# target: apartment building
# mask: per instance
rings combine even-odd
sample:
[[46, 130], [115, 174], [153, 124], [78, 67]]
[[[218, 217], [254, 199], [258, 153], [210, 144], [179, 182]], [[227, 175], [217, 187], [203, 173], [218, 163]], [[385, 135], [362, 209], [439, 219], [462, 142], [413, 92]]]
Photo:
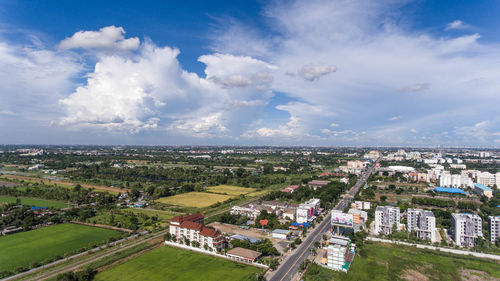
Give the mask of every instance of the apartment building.
[[378, 234], [385, 234], [383, 235], [391, 234], [394, 226], [395, 226], [398, 231], [400, 228], [400, 210], [398, 207], [384, 206], [377, 206], [375, 213], [375, 232]]
[[477, 238], [483, 236], [482, 231], [482, 220], [480, 216], [473, 214], [459, 213], [452, 214], [451, 226], [450, 231], [452, 239], [454, 240], [456, 245], [463, 247], [473, 247]]
[[176, 242], [183, 244], [187, 238], [190, 242], [197, 241], [202, 249], [206, 245], [210, 248], [215, 250], [218, 249], [224, 249], [226, 245], [225, 239], [222, 235], [221, 232], [211, 227], [204, 226], [204, 216], [198, 213], [185, 216], [175, 216], [170, 222], [169, 227], [169, 231], [172, 236], [175, 237]]
[[436, 242], [436, 220], [434, 214], [430, 211], [419, 209], [407, 209], [407, 231], [410, 232], [414, 231], [419, 239], [429, 240], [432, 242]]
[[500, 235], [500, 216], [489, 216], [488, 219], [489, 228], [490, 232], [490, 240], [492, 243], [496, 243], [499, 239]]
[[354, 253], [350, 251], [350, 239], [346, 237], [340, 236], [334, 236], [329, 240], [329, 244], [327, 250], [327, 267], [333, 270], [347, 272], [349, 265], [353, 258]]

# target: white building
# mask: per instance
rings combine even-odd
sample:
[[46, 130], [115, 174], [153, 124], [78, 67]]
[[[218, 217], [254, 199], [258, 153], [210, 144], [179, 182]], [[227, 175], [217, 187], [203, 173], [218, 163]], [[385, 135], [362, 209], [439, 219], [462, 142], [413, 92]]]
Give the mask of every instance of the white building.
[[312, 198], [304, 203], [300, 204], [296, 211], [296, 221], [299, 223], [303, 223], [308, 222], [311, 217], [315, 215], [315, 214], [320, 208], [320, 199], [314, 198]]
[[492, 243], [496, 243], [499, 239], [500, 235], [500, 216], [489, 216], [488, 219], [490, 235], [490, 240]]
[[334, 236], [329, 240], [329, 244], [327, 250], [327, 267], [333, 270], [340, 271], [344, 271], [346, 272], [348, 268], [347, 257], [349, 253], [350, 239], [346, 237], [338, 236]]
[[449, 171], [445, 171], [440, 174], [439, 178], [441, 187], [473, 187], [474, 185], [473, 181], [469, 177], [462, 175], [455, 174], [451, 175]]
[[414, 231], [419, 239], [429, 240], [432, 242], [436, 242], [436, 228], [435, 224], [436, 222], [434, 214], [430, 211], [426, 211], [421, 209], [407, 209], [407, 231], [409, 232]]
[[355, 202], [351, 204], [351, 208], [353, 208], [361, 210], [369, 210], [371, 207], [371, 203], [366, 201], [355, 201]]
[[470, 214], [454, 213], [452, 215], [451, 226], [450, 231], [452, 239], [454, 240], [456, 245], [463, 247], [473, 247], [477, 238], [483, 236], [482, 231], [482, 220], [480, 216], [474, 214]]
[[275, 238], [279, 239], [286, 240], [290, 237], [291, 231], [289, 230], [280, 229], [276, 229], [272, 231], [272, 237]]
[[225, 248], [225, 239], [219, 231], [211, 227], [204, 226], [204, 216], [200, 214], [191, 214], [183, 217], [177, 216], [172, 218], [169, 224], [169, 231], [175, 242], [182, 244], [186, 243], [186, 240], [189, 240], [189, 243], [195, 241], [199, 243], [202, 249], [206, 244], [212, 250]]
[[477, 183], [479, 183], [483, 185], [491, 187], [496, 184], [496, 175], [488, 172], [478, 172], [477, 175]]
[[398, 231], [400, 228], [400, 210], [398, 207], [382, 206], [377, 206], [375, 213], [375, 232], [378, 234], [391, 234], [394, 226], [395, 226]]
[[249, 218], [254, 219], [260, 214], [260, 210], [258, 210], [250, 206], [247, 207], [243, 206], [233, 206], [231, 209], [230, 214], [233, 215], [241, 215], [246, 216]]

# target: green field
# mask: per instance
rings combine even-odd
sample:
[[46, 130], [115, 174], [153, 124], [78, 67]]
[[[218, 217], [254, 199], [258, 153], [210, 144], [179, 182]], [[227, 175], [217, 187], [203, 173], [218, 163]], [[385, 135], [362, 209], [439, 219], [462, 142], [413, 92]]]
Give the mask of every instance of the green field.
[[185, 193], [167, 197], [164, 197], [157, 200], [158, 202], [173, 205], [185, 207], [195, 207], [200, 208], [207, 207], [214, 204], [218, 202], [222, 202], [233, 197], [233, 196], [219, 194], [199, 192], [188, 192], [190, 193]]
[[58, 255], [62, 256], [66, 253], [86, 247], [91, 243], [98, 243], [106, 241], [109, 237], [120, 237], [120, 232], [116, 231], [75, 224], [60, 224], [29, 231], [0, 237], [0, 271], [12, 271], [18, 267], [27, 267], [34, 263], [40, 263]]
[[213, 186], [209, 187], [208, 186], [206, 190], [214, 193], [225, 194], [229, 195], [236, 196], [243, 194], [247, 194], [255, 191], [257, 189], [253, 188], [248, 188], [236, 186], [224, 185], [219, 185], [217, 186]]
[[256, 273], [262, 272], [264, 270], [251, 266], [237, 263], [224, 259], [171, 247], [163, 246], [110, 269], [97, 274], [95, 280], [135, 280], [139, 281], [146, 280], [176, 280], [180, 281], [185, 280], [199, 280], [208, 281], [212, 280], [221, 281], [252, 280]]
[[[21, 200], [21, 204], [25, 205], [43, 207], [65, 208], [69, 205], [63, 202], [33, 198], [21, 197], [17, 197]], [[0, 203], [15, 203], [16, 201], [16, 197], [2, 196], [0, 196]]]
[[153, 216], [157, 215], [160, 221], [163, 222], [168, 222], [171, 218], [175, 216], [182, 215], [182, 213], [175, 212], [171, 211], [167, 211], [151, 209], [132, 208], [128, 208], [125, 210], [138, 214], [144, 214], [148, 216]]
[[354, 260], [347, 274], [326, 269], [316, 265], [311, 265], [303, 280], [307, 281], [340, 280], [354, 281], [371, 280], [377, 281], [382, 280], [496, 280], [500, 280], [500, 263], [493, 261], [465, 256], [455, 255], [435, 251], [419, 249], [398, 245], [397, 246], [377, 243], [366, 243], [362, 251], [362, 256], [357, 255]]

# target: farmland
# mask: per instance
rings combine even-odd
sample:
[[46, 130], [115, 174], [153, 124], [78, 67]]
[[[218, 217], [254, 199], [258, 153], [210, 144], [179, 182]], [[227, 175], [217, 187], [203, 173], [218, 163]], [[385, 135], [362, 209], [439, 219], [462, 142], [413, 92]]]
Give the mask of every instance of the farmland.
[[253, 188], [248, 188], [236, 186], [224, 185], [220, 185], [216, 186], [212, 186], [207, 188], [207, 191], [215, 193], [224, 194], [235, 196], [237, 196], [243, 194], [247, 194], [255, 191], [257, 189]]
[[262, 269], [237, 263], [227, 260], [171, 247], [163, 246], [101, 273], [96, 276], [95, 280], [165, 280], [215, 280], [219, 281], [248, 280], [256, 274], [262, 272]]
[[199, 192], [190, 192], [167, 197], [164, 197], [157, 200], [158, 202], [167, 204], [172, 205], [186, 207], [193, 207], [202, 208], [207, 207], [214, 204], [218, 202], [222, 202], [229, 199], [233, 197], [233, 196], [218, 194]]
[[357, 255], [347, 274], [326, 269], [312, 264], [305, 276], [304, 280], [308, 281], [325, 280], [404, 280], [470, 280], [475, 277], [473, 280], [498, 280], [500, 277], [500, 263], [493, 261], [485, 260], [464, 256], [460, 256], [427, 250], [418, 249], [411, 247], [397, 246], [375, 243], [367, 243], [362, 250], [362, 256]]
[[150, 209], [130, 208], [125, 210], [130, 211], [136, 214], [144, 214], [148, 216], [158, 216], [159, 221], [164, 222], [168, 222], [171, 218], [175, 216], [180, 215], [180, 213], [170, 211], [166, 211], [151, 209]]
[[90, 243], [96, 244], [103, 242], [112, 237], [118, 238], [121, 232], [75, 224], [61, 224], [48, 227], [41, 228], [34, 230], [0, 237], [0, 248], [3, 252], [0, 256], [0, 271], [13, 271], [17, 268], [23, 267], [26, 268], [30, 266], [45, 262], [52, 259], [57, 256], [62, 256], [69, 252], [73, 252], [85, 247], [88, 247]]
[[[34, 198], [19, 197], [17, 198], [21, 200], [21, 204], [25, 205], [42, 207], [46, 207], [63, 208], [68, 207], [68, 204], [58, 201], [40, 199]], [[16, 197], [2, 196], [0, 196], [0, 204], [3, 203], [16, 203]]]

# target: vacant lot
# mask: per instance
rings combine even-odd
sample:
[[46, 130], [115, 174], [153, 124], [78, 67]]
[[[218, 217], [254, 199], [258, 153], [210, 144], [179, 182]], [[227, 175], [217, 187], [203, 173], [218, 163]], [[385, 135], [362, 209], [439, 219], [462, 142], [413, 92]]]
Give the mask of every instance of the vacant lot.
[[[354, 260], [348, 273], [341, 273], [326, 269], [316, 265], [312, 266], [306, 274], [304, 280], [308, 281], [315, 280], [398, 280], [500, 280], [500, 265], [498, 262], [464, 256], [455, 255], [403, 246], [399, 245], [396, 246], [378, 243], [367, 243], [362, 251], [362, 256], [357, 255]], [[478, 279], [471, 279], [471, 276], [476, 276]]]
[[[42, 207], [46, 207], [63, 208], [68, 207], [68, 204], [63, 202], [48, 200], [33, 198], [21, 197], [17, 197], [21, 200], [21, 204], [25, 205]], [[2, 196], [0, 196], [0, 203], [16, 203], [16, 197]]]
[[[22, 180], [28, 182], [34, 182], [32, 183], [38, 182], [48, 184], [55, 184], [62, 187], [68, 188], [72, 188], [79, 183], [77, 183], [61, 180], [52, 180], [33, 177], [22, 176], [16, 175], [2, 175], [0, 178], [13, 179], [18, 180]], [[111, 193], [115, 193], [126, 192], [131, 191], [126, 188], [121, 189], [116, 187], [112, 187], [97, 185], [83, 184], [79, 184], [84, 188], [91, 188], [97, 191], [107, 191]]]
[[224, 185], [220, 185], [216, 186], [208, 187], [207, 190], [214, 193], [225, 194], [229, 195], [236, 196], [243, 194], [247, 194], [255, 191], [257, 189], [253, 188], [248, 188], [236, 186]]
[[116, 231], [75, 224], [62, 224], [41, 228], [34, 230], [0, 237], [0, 247], [1, 251], [0, 258], [0, 271], [11, 271], [18, 267], [27, 267], [34, 262], [39, 263], [56, 256], [62, 256], [68, 252], [74, 251], [87, 246], [91, 243], [96, 243], [105, 242], [108, 238], [120, 236], [120, 232]]
[[138, 280], [187, 280], [201, 280], [208, 281], [212, 280], [223, 281], [248, 280], [263, 270], [258, 268], [233, 262], [228, 260], [176, 248], [163, 246], [101, 273], [96, 276], [95, 280]]
[[233, 196], [217, 194], [200, 192], [190, 192], [188, 193], [179, 194], [174, 196], [164, 197], [157, 200], [159, 202], [171, 205], [186, 207], [195, 207], [200, 208], [207, 207], [214, 204], [218, 202], [222, 202], [229, 199], [233, 197]]

